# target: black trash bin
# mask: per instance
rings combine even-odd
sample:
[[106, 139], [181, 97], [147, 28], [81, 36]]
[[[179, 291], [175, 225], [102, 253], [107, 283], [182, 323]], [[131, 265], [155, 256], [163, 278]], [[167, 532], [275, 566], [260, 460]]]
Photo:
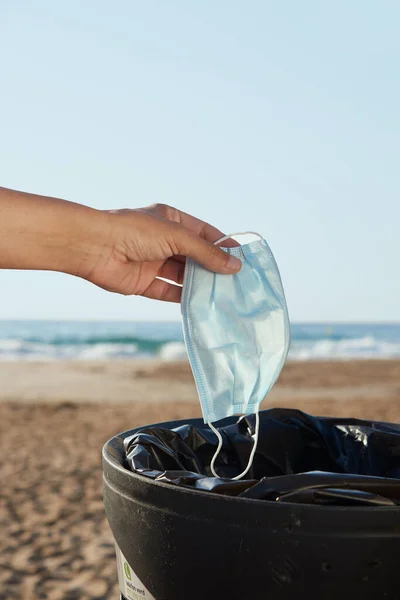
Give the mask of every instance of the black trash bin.
[[[400, 583], [396, 580], [400, 551], [400, 506], [320, 505], [295, 502], [277, 502], [221, 495], [173, 485], [130, 471], [125, 462], [124, 440], [144, 428], [137, 428], [117, 435], [104, 446], [103, 455], [105, 509], [116, 543], [120, 586], [126, 600], [146, 599], [165, 600], [290, 600], [301, 598], [324, 600], [367, 599], [400, 599]], [[201, 418], [188, 421], [163, 423], [148, 427], [172, 429], [188, 423], [197, 428], [205, 428]], [[227, 419], [225, 425], [232, 423], [237, 419]]]

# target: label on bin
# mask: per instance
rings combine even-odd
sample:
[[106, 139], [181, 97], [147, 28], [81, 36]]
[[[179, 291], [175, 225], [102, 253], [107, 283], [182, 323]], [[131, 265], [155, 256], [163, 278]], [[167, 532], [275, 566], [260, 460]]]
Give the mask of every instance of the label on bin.
[[153, 595], [151, 595], [134, 572], [132, 568], [129, 564], [116, 543], [116, 551], [118, 575], [119, 584], [120, 590], [127, 600], [156, 600]]

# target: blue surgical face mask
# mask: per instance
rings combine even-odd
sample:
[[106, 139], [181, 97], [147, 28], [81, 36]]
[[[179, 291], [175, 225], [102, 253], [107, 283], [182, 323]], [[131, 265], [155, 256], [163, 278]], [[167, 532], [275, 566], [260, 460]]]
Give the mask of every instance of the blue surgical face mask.
[[[278, 378], [287, 356], [290, 340], [290, 326], [284, 292], [277, 264], [266, 241], [261, 239], [248, 244], [232, 248], [223, 248], [224, 251], [241, 259], [243, 268], [235, 275], [225, 275], [213, 273], [191, 259], [187, 258], [182, 297], [182, 314], [185, 343], [197, 388], [204, 420], [219, 437], [219, 450], [222, 445], [222, 438], [212, 423], [233, 415], [246, 415], [257, 413], [255, 440], [258, 436], [258, 416], [259, 406]], [[256, 440], [248, 467], [238, 478], [242, 477], [250, 467], [256, 444]], [[216, 476], [214, 466], [216, 455], [211, 465], [212, 472]]]

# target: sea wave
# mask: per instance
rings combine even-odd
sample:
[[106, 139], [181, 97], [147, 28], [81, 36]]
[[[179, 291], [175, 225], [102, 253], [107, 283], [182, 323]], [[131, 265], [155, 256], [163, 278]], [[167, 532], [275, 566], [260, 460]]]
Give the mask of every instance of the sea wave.
[[378, 339], [372, 336], [364, 336], [359, 338], [335, 339], [319, 339], [311, 343], [301, 343], [296, 340], [293, 343], [290, 351], [289, 358], [293, 360], [335, 360], [358, 359], [389, 359], [400, 358], [400, 342]]
[[[182, 360], [186, 358], [186, 351], [183, 341], [175, 340], [157, 340], [133, 337], [117, 338], [98, 337], [84, 340], [65, 339], [61, 344], [61, 339], [55, 340], [24, 339], [10, 338], [0, 339], [0, 360], [7, 361], [18, 360], [37, 361], [68, 360], [94, 360], [156, 358], [166, 361]], [[400, 358], [400, 341], [396, 340], [390, 341], [370, 335], [356, 338], [321, 338], [305, 340], [297, 337], [293, 338], [289, 356], [290, 360], [340, 360], [363, 359], [381, 359]]]
[[162, 360], [180, 360], [186, 357], [184, 342], [174, 341], [137, 340], [135, 341], [97, 341], [74, 343], [50, 343], [37, 341], [14, 339], [0, 339], [0, 360], [6, 361], [19, 360], [33, 361], [64, 360], [100, 360], [134, 358], [158, 358]]

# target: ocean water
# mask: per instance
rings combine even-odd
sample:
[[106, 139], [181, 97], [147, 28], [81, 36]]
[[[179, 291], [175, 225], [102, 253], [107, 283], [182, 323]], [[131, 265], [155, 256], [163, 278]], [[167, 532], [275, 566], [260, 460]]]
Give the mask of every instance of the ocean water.
[[[60, 321], [0, 321], [0, 360], [91, 360], [152, 357], [167, 360], [181, 359], [186, 356], [180, 322], [82, 322]], [[323, 323], [317, 324], [293, 323], [292, 328], [292, 339], [289, 358], [293, 360], [333, 360], [400, 358], [400, 324], [335, 324]]]

